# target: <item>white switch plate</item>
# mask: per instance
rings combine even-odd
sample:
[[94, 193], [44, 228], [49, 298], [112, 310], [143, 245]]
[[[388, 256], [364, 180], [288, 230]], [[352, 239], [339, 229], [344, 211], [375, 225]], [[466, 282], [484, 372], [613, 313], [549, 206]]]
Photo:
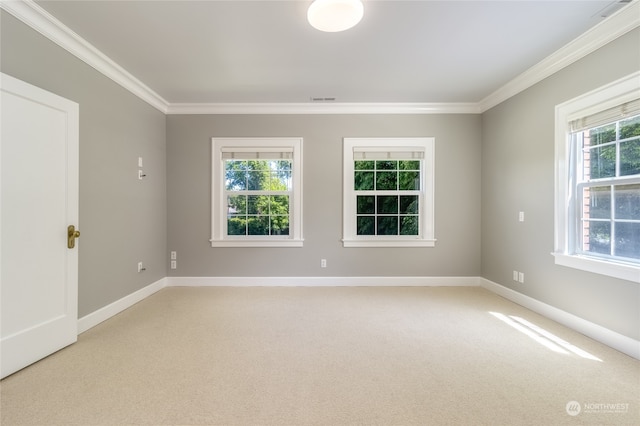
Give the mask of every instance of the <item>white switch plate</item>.
[[172, 260], [170, 264], [170, 266], [172, 270], [177, 268], [177, 262], [176, 260]]
[[524, 222], [524, 213], [525, 212], [521, 211], [519, 213], [519, 220], [520, 222]]
[[143, 167], [143, 157], [138, 157], [138, 167]]
[[524, 283], [524, 274], [523, 272], [519, 272], [518, 275], [518, 280], [520, 283]]
[[172, 260], [176, 260], [177, 258], [177, 252], [175, 251], [171, 251], [171, 255], [170, 255]]

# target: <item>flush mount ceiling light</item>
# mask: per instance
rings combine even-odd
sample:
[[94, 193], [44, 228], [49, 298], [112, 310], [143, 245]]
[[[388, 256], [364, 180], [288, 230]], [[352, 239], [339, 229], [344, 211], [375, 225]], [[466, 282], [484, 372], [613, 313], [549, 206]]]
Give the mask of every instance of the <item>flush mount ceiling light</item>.
[[346, 30], [358, 24], [362, 18], [364, 13], [364, 8], [361, 0], [315, 0], [310, 6], [307, 13], [307, 17], [310, 24], [315, 28], [321, 31], [328, 32], [338, 32]]

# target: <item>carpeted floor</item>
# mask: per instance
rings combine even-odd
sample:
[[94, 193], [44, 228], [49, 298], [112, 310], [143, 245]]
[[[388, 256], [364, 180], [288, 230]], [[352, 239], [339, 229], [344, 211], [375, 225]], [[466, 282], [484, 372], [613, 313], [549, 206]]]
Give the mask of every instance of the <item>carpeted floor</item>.
[[497, 296], [479, 287], [245, 287], [241, 288], [175, 287], [164, 289], [122, 313], [80, 335], [78, 343], [0, 381], [1, 425], [572, 425], [640, 425], [640, 362]]

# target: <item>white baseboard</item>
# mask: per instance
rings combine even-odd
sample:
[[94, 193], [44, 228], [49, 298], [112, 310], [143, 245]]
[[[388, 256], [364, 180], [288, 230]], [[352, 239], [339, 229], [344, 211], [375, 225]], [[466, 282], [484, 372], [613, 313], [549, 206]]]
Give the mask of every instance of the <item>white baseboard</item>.
[[261, 286], [299, 287], [382, 286], [388, 287], [393, 286], [480, 286], [492, 292], [568, 327], [634, 358], [640, 359], [640, 342], [594, 323], [481, 277], [165, 277], [78, 320], [78, 335], [128, 308], [165, 287], [178, 286], [202, 287], [207, 286], [233, 286], [238, 287]]
[[323, 287], [358, 286], [383, 286], [387, 287], [398, 286], [480, 286], [480, 277], [167, 277], [167, 286], [218, 286], [241, 287], [257, 286], [302, 287], [310, 287], [314, 286]]
[[486, 279], [480, 278], [480, 286], [494, 293], [568, 327], [580, 333], [630, 356], [640, 360], [640, 341], [628, 337], [594, 323], [515, 291]]
[[167, 278], [163, 278], [133, 293], [83, 317], [78, 320], [78, 334], [80, 334], [130, 307], [160, 290], [166, 286]]

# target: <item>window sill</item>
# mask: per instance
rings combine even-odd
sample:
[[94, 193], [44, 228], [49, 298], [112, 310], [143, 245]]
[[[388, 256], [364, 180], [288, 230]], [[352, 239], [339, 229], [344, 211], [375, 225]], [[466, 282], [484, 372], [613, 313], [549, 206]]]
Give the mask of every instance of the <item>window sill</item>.
[[352, 239], [343, 239], [343, 247], [387, 247], [391, 248], [398, 247], [435, 247], [436, 239], [430, 240], [425, 239], [415, 240], [400, 240], [396, 239], [390, 240], [382, 240], [378, 239], [374, 240], [366, 240], [360, 239], [356, 240]]
[[244, 239], [240, 240], [210, 240], [212, 247], [303, 247], [303, 240], [284, 239], [280, 240], [255, 240]]
[[569, 255], [562, 253], [551, 253], [555, 258], [555, 263], [562, 266], [569, 267], [616, 278], [630, 281], [640, 283], [640, 266], [621, 263], [610, 262], [603, 260], [576, 255]]

